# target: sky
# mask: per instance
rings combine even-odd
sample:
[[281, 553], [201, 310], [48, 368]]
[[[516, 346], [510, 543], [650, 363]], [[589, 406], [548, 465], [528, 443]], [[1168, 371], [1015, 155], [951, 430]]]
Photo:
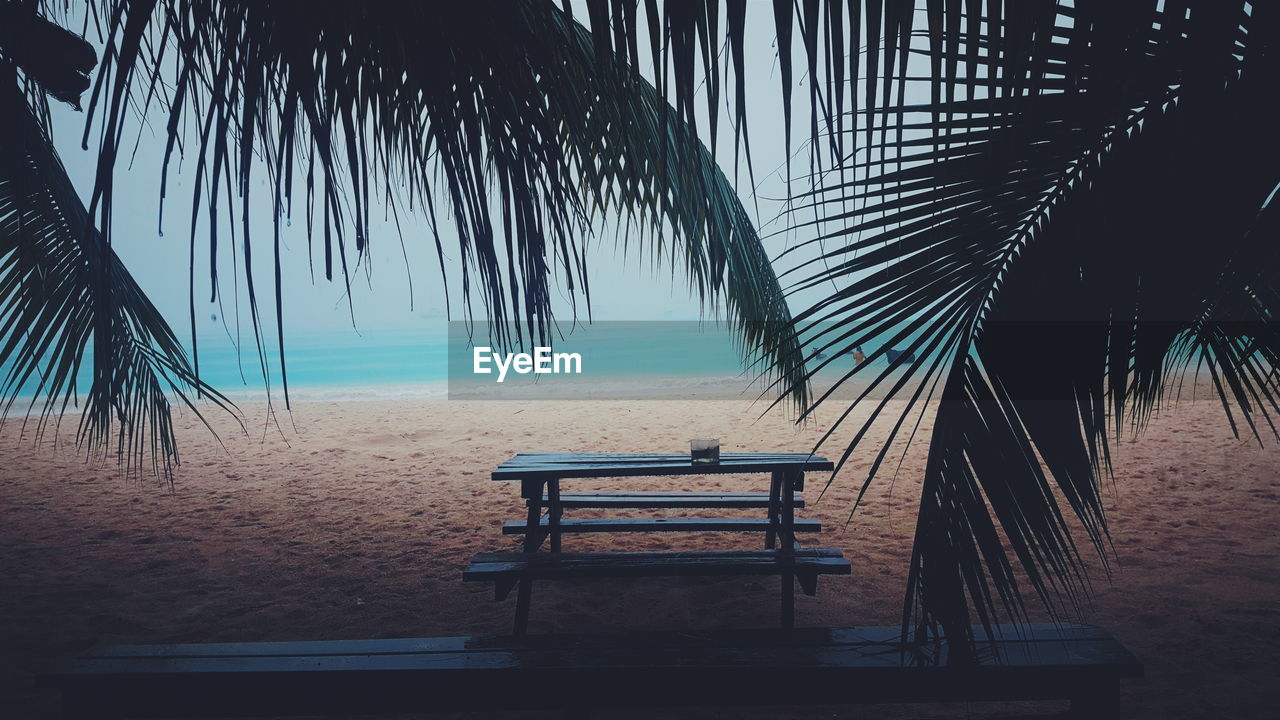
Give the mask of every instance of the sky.
[[[351, 296], [337, 277], [330, 283], [323, 276], [323, 240], [316, 238], [316, 275], [312, 275], [303, 218], [283, 228], [284, 265], [284, 338], [286, 347], [315, 342], [331, 345], [380, 342], [377, 338], [427, 336], [443, 343], [445, 308], [452, 311], [449, 319], [464, 319], [456, 232], [446, 215], [440, 215], [447, 284], [442, 281], [434, 241], [424, 215], [401, 215], [403, 242], [394, 221], [372, 223], [369, 256], [352, 275]], [[144, 118], [131, 113], [115, 177], [113, 249], [185, 343], [191, 335], [188, 298], [191, 251], [188, 246], [195, 158], [176, 155], [170, 165], [168, 193], [161, 218], [160, 174], [164, 159], [166, 110], [156, 101]], [[752, 2], [746, 15], [746, 100], [756, 187], [742, 168], [736, 185], [772, 259], [797, 240], [796, 233], [783, 233], [788, 154], [797, 191], [805, 190], [808, 167], [809, 90], [800, 38], [795, 39], [790, 155], [783, 142], [783, 104], [771, 7]], [[714, 308], [705, 313], [683, 274], [635, 249], [623, 255], [610, 228], [587, 243], [591, 314], [595, 320], [686, 320], [719, 318]], [[242, 281], [241, 252], [228, 251], [229, 220], [220, 220], [220, 300], [210, 303], [209, 229], [202, 209], [195, 250], [195, 319], [201, 353], [253, 348], [252, 326]], [[254, 172], [261, 200], [251, 196], [251, 222], [255, 245], [255, 268], [266, 346], [275, 346], [271, 189], [265, 172]], [[88, 152], [80, 146], [87, 115], [62, 104], [54, 104], [54, 142], [83, 200], [91, 196], [98, 127], [92, 127]], [[733, 180], [731, 86], [723, 89], [717, 161]], [[832, 289], [821, 286], [790, 298], [793, 314]], [[556, 314], [561, 323], [574, 319], [569, 298], [560, 283]], [[813, 256], [811, 247], [774, 266], [778, 271]], [[705, 101], [698, 97], [699, 127], [708, 128]], [[585, 6], [577, 0], [574, 17], [584, 24], [589, 21]], [[649, 60], [641, 57], [641, 73], [651, 76]], [[296, 191], [296, 208], [306, 203], [302, 187]], [[67, 27], [80, 27], [74, 6]], [[908, 102], [928, 100], [915, 94], [909, 86]], [[482, 319], [484, 310], [477, 299], [473, 310]], [[102, 46], [91, 29], [89, 40]]]
[[[404, 246], [393, 222], [374, 222], [367, 266], [354, 273], [350, 299], [340, 281], [329, 283], [320, 274], [312, 282], [304, 223], [299, 219], [283, 229], [285, 334], [288, 343], [314, 335], [357, 338], [382, 332], [411, 332], [443, 325], [446, 297], [430, 230], [422, 214], [402, 218]], [[188, 275], [190, 268], [188, 227], [191, 211], [194, 158], [173, 160], [162, 219], [159, 191], [167, 112], [157, 103], [144, 118], [132, 117], [116, 173], [113, 245], [127, 267], [183, 339], [189, 335]], [[758, 210], [757, 223], [771, 257], [778, 255], [795, 237], [767, 235], [781, 226], [774, 220], [783, 209], [787, 152], [783, 142], [783, 108], [772, 17], [768, 6], [752, 4], [747, 15], [747, 98], [757, 194], [754, 198], [744, 170], [739, 177], [739, 194], [750, 213]], [[626, 258], [616, 246], [613, 232], [603, 232], [587, 247], [593, 317], [602, 320], [671, 320], [705, 318], [683, 275], [634, 251]], [[203, 218], [195, 256], [196, 316], [200, 343], [246, 343], [252, 336], [242, 283], [238, 293], [231, 282], [242, 269], [231, 265], [232, 253], [223, 252], [221, 300], [210, 304], [207, 232]], [[95, 153], [80, 148], [86, 115], [60, 103], [54, 109], [54, 141], [83, 199], [90, 197]], [[797, 38], [793, 103], [793, 171], [800, 177], [808, 168], [807, 151], [798, 143], [808, 138], [808, 95], [801, 44]], [[451, 223], [443, 216], [441, 226], [453, 319], [462, 319], [456, 235]], [[264, 198], [253, 206], [251, 220], [258, 247], [268, 248], [271, 235], [270, 191], [264, 171], [255, 173]], [[717, 159], [732, 180], [733, 156], [729, 92], [725, 92]], [[270, 255], [260, 250], [256, 274], [259, 296], [272, 297]], [[571, 318], [567, 296], [562, 291], [557, 314], [563, 321]], [[586, 7], [578, 2], [577, 20], [587, 22]], [[275, 326], [269, 304], [264, 310], [266, 325]], [[641, 57], [642, 74], [651, 75], [648, 58]], [[130, 160], [124, 154], [136, 141], [136, 152]], [[792, 303], [794, 311], [805, 302], [803, 295]], [[96, 149], [96, 126], [88, 144]], [[225, 221], [219, 237], [231, 235]]]

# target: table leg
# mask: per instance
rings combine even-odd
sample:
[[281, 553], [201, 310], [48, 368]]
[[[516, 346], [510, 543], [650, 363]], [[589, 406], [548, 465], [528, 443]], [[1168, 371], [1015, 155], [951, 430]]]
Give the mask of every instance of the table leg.
[[[526, 481], [522, 488], [527, 507], [526, 531], [523, 544], [524, 553], [535, 553], [542, 542], [543, 534], [540, 524], [542, 509], [543, 483]], [[531, 600], [532, 579], [523, 579], [519, 581], [513, 634], [522, 635], [526, 634]]]
[[795, 546], [794, 525], [794, 508], [795, 488], [801, 482], [797, 477], [800, 473], [789, 472], [784, 474], [780, 496], [781, 512], [779, 534], [782, 550], [787, 553], [793, 552]]
[[560, 499], [559, 479], [548, 480], [547, 494], [549, 507], [549, 529], [552, 552], [561, 552], [561, 526], [562, 506]]
[[[794, 490], [798, 482], [795, 473], [788, 472], [783, 474], [780, 491], [781, 513], [779, 535], [780, 546], [779, 555], [789, 564], [795, 549], [794, 530]], [[794, 565], [789, 565], [782, 575], [782, 599], [781, 622], [784, 629], [794, 628], [794, 614], [795, 580]]]
[[535, 552], [541, 544], [544, 536], [544, 532], [541, 526], [542, 502], [542, 489], [539, 485], [536, 495], [526, 497], [527, 515], [526, 530], [523, 543], [523, 552]]
[[780, 491], [783, 480], [784, 473], [778, 472], [773, 472], [771, 478], [768, 512], [768, 518], [769, 522], [766, 530], [765, 549], [774, 549], [775, 541], [780, 515]]
[[781, 590], [781, 628], [790, 630], [794, 628], [794, 585], [795, 579], [793, 571], [786, 571], [781, 576], [782, 589]]
[[519, 582], [515, 619], [513, 627], [513, 635], [523, 635], [527, 633], [527, 629], [531, 598], [532, 581], [528, 579], [524, 579]]

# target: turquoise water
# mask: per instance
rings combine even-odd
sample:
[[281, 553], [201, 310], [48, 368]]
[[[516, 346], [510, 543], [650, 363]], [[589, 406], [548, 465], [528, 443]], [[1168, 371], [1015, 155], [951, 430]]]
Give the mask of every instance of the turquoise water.
[[[434, 333], [400, 331], [356, 334], [352, 332], [331, 332], [304, 334], [286, 339], [285, 360], [290, 392], [342, 388], [393, 388], [445, 383], [447, 369], [445, 336], [442, 330]], [[251, 338], [243, 339], [238, 347], [227, 337], [199, 338], [199, 376], [202, 381], [230, 396], [262, 395], [269, 388], [257, 345]], [[264, 350], [269, 387], [274, 394], [283, 388], [278, 346], [270, 339]], [[77, 377], [80, 392], [84, 392], [91, 383], [92, 353], [88, 351]], [[29, 381], [19, 396], [31, 396], [38, 385]], [[0, 369], [7, 378], [11, 365], [6, 363]]]
[[[434, 394], [443, 394], [447, 382], [451, 392], [459, 381], [485, 385], [495, 384], [496, 375], [474, 375], [473, 346], [489, 344], [487, 326], [452, 323], [433, 331], [327, 332], [289, 336], [286, 345], [287, 378], [291, 395], [306, 396], [307, 392], [359, 387], [381, 395], [394, 395], [393, 389], [435, 387]], [[759, 375], [759, 369], [745, 366], [729, 327], [713, 322], [614, 322], [563, 327], [551, 346], [557, 352], [574, 352], [582, 356], [582, 375], [544, 375], [508, 373], [500, 390], [522, 383], [630, 381], [640, 395], [647, 384], [658, 379], [723, 380], [747, 384]], [[242, 341], [238, 349], [227, 336], [200, 339], [199, 366], [201, 380], [230, 395], [260, 394], [267, 389], [258, 349], [252, 339]], [[271, 390], [278, 393], [282, 387], [278, 350], [272, 339], [263, 351]], [[829, 352], [833, 357], [818, 379], [841, 377], [855, 366], [851, 355]], [[87, 357], [78, 380], [82, 391], [89, 386], [91, 361]], [[28, 396], [35, 387], [29, 383], [23, 394]], [[882, 356], [876, 364], [888, 362]]]
[[[285, 362], [289, 388], [330, 387], [354, 387], [419, 384], [445, 381], [447, 368], [445, 337], [441, 334], [399, 332], [395, 333], [304, 335], [296, 340], [288, 339], [285, 346]], [[199, 369], [202, 380], [220, 389], [259, 389], [264, 387], [262, 369], [256, 345], [250, 342], [239, 351], [227, 341], [220, 344], [207, 343], [199, 349]], [[273, 344], [265, 348], [267, 364], [274, 389], [280, 386], [279, 349]]]

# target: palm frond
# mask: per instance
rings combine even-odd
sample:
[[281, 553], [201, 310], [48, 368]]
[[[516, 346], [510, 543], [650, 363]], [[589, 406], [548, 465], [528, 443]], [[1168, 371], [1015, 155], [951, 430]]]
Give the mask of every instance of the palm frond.
[[6, 0], [0, 3], [0, 54], [6, 62], [21, 69], [33, 89], [32, 98], [41, 97], [46, 93], [61, 101], [79, 108], [81, 96], [90, 84], [89, 75], [97, 63], [96, 52], [88, 42], [39, 14], [34, 3]]
[[[113, 450], [130, 475], [148, 466], [151, 472], [168, 478], [179, 457], [173, 426], [170, 396], [201, 412], [190, 400], [197, 388], [228, 409], [227, 400], [195, 379], [179, 341], [90, 221], [44, 129], [32, 113], [19, 87], [12, 66], [0, 67], [0, 135], [6, 139], [0, 149], [0, 352], [4, 375], [0, 395], [5, 417], [21, 402], [33, 416], [12, 422], [32, 422], [38, 438], [72, 406], [84, 402], [75, 439], [90, 458], [105, 460]], [[83, 387], [82, 362], [91, 349], [88, 387]]]
[[[896, 436], [940, 384], [903, 622], [967, 638], [971, 612], [987, 624], [996, 616], [1025, 617], [1024, 581], [1055, 615], [1080, 608], [1090, 587], [1065, 512], [1075, 517], [1105, 567], [1108, 541], [1099, 480], [1110, 471], [1108, 435], [1141, 425], [1160, 402], [1171, 374], [1196, 361], [1210, 368], [1229, 412], [1233, 405], [1256, 435], [1262, 422], [1273, 430], [1277, 396], [1275, 313], [1276, 236], [1270, 198], [1280, 178], [1280, 144], [1268, 129], [1278, 84], [1280, 24], [1273, 10], [1239, 3], [1104, 4], [1095, 2], [990, 4], [928, 3], [929, 31], [908, 47], [931, 67], [918, 81], [931, 100], [925, 103], [882, 102], [844, 124], [879, 128], [843, 164], [844, 177], [815, 175], [815, 190], [802, 196], [792, 226], [809, 231], [813, 239], [790, 250], [789, 292], [836, 287], [795, 317], [803, 335], [815, 335], [819, 351], [834, 355], [861, 345], [904, 346], [908, 355], [854, 373], [877, 372], [863, 396], [910, 394], [892, 433]], [[888, 403], [883, 399], [856, 437], [862, 439]], [[863, 491], [884, 459], [888, 442], [874, 460]]]
[[[426, 211], [432, 228], [438, 227], [436, 199], [442, 197], [457, 229], [464, 296], [481, 304], [500, 345], [547, 339], [553, 331], [552, 296], [556, 282], [588, 303], [587, 239], [595, 222], [617, 213], [655, 239], [645, 252], [682, 268], [704, 303], [723, 300], [750, 360], [771, 376], [781, 376], [798, 405], [807, 403], [802, 354], [791, 330], [790, 313], [766, 255], [735, 191], [700, 140], [683, 94], [673, 114], [663, 96], [624, 59], [604, 51], [584, 28], [548, 2], [389, 3], [177, 1], [104, 3], [109, 48], [89, 108], [101, 131], [100, 170], [92, 204], [101, 213], [99, 225], [109, 228], [114, 159], [130, 98], [163, 103], [168, 114], [169, 149], [196, 155], [195, 207], [207, 206], [212, 297], [218, 293], [217, 262], [226, 250], [217, 235], [220, 208], [234, 202], [243, 221], [238, 238], [255, 332], [261, 338], [261, 307], [254, 284], [256, 239], [250, 233], [251, 175], [264, 171], [275, 190], [268, 209], [276, 217], [273, 270], [280, 279], [280, 227], [293, 213], [295, 174], [306, 173], [308, 236], [318, 238], [326, 278], [348, 282], [371, 242], [372, 201]], [[284, 368], [284, 318], [278, 282], [274, 308]], [[188, 120], [196, 127], [199, 143], [177, 143]], [[702, 28], [703, 56], [713, 57], [708, 44], [712, 29]], [[447, 251], [438, 233], [433, 239], [442, 264]], [[193, 251], [198, 223], [190, 219]]]

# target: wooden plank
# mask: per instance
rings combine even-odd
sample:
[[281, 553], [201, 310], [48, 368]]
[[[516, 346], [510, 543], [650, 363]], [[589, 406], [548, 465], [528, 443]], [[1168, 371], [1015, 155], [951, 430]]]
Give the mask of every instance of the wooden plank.
[[82, 658], [194, 657], [251, 656], [372, 655], [376, 654], [455, 653], [467, 649], [475, 638], [459, 636], [450, 637], [388, 639], [366, 639], [310, 641], [191, 643], [145, 645], [118, 645], [93, 650], [84, 654]]
[[1081, 625], [997, 627], [996, 636], [1020, 638], [983, 643], [972, 666], [949, 666], [946, 643], [902, 643], [899, 627], [830, 628], [497, 637], [109, 647], [42, 678], [42, 683], [63, 689], [65, 710], [72, 717], [160, 717], [378, 714], [497, 709], [563, 709], [568, 702], [579, 708], [703, 705], [789, 705], [996, 700], [1071, 699], [1076, 712], [1114, 713], [1119, 679], [1142, 675], [1142, 665], [1102, 629]]
[[[902, 642], [902, 627], [897, 625], [824, 628], [801, 628], [790, 631], [771, 629], [682, 631], [674, 633], [643, 633], [626, 635], [627, 640], [642, 646], [650, 644], [671, 647], [687, 644], [708, 646], [722, 644], [766, 650], [776, 646], [881, 646], [934, 647], [942, 642], [936, 638], [920, 642]], [[1024, 625], [997, 625], [993, 636], [980, 627], [972, 629], [979, 643], [1000, 642], [1037, 643], [1114, 641], [1109, 632], [1097, 626], [1071, 623], [1032, 623]], [[554, 634], [528, 638], [521, 641], [522, 647], [607, 646], [615, 643], [618, 636], [611, 634]], [[471, 638], [468, 647], [473, 649], [492, 646], [508, 646], [509, 638]]]
[[493, 553], [478, 555], [462, 575], [465, 581], [495, 581], [502, 578], [547, 579], [610, 577], [770, 575], [781, 574], [801, 568], [806, 572], [821, 574], [850, 574], [850, 564], [837, 550], [833, 553], [813, 552], [820, 549], [805, 549], [787, 557], [771, 551], [606, 553]]
[[520, 453], [493, 470], [492, 479], [500, 481], [525, 481], [542, 478], [636, 477], [641, 476], [726, 474], [731, 473], [771, 472], [776, 470], [811, 471], [832, 471], [835, 465], [825, 458], [805, 453], [723, 453], [720, 462], [712, 464], [694, 464], [688, 454], [537, 453]]
[[[644, 518], [640, 519], [585, 519], [561, 520], [559, 524], [560, 532], [572, 534], [594, 533], [641, 532], [763, 532], [771, 526], [768, 518]], [[503, 525], [503, 533], [509, 535], [524, 535], [529, 528], [524, 521], [509, 521]], [[796, 532], [818, 532], [822, 529], [818, 520], [796, 520], [794, 528]], [[539, 526], [542, 530], [550, 527], [545, 518]]]
[[292, 671], [254, 673], [222, 672], [90, 676], [61, 684], [70, 699], [63, 707], [84, 713], [68, 717], [211, 717], [324, 715], [333, 716], [497, 710], [557, 710], [570, 705], [584, 708], [711, 706], [823, 705], [898, 702], [1067, 699], [1078, 687], [1112, 680], [1113, 668], [1001, 668], [993, 672], [969, 672], [959, 669], [910, 669], [889, 665], [817, 667], [784, 665], [795, 658], [779, 658], [775, 667], [716, 666], [701, 657], [687, 664], [619, 665], [609, 661], [622, 655], [579, 658], [599, 661], [599, 666], [567, 665], [557, 668], [528, 663], [509, 666], [459, 668]]
[[[86, 655], [54, 675], [73, 675], [110, 669], [128, 673], [183, 668], [183, 663], [194, 660], [228, 661], [242, 666], [320, 668], [332, 657], [334, 665], [352, 667], [386, 658], [389, 664], [378, 667], [405, 667], [454, 663], [493, 667], [510, 660], [479, 657], [486, 655], [522, 655], [560, 664], [572, 664], [572, 652], [601, 656], [616, 651], [624, 663], [640, 664], [667, 653], [669, 663], [681, 663], [692, 657], [732, 656], [732, 665], [773, 666], [781, 655], [791, 658], [807, 657], [809, 666], [887, 664], [911, 667], [940, 664], [945, 652], [916, 652], [922, 648], [944, 648], [946, 643], [902, 643], [900, 626], [848, 628], [805, 628], [794, 630], [722, 630], [592, 634], [543, 635], [517, 639], [506, 636], [288, 642], [114, 646]], [[978, 652], [974, 659], [977, 667], [1020, 667], [1095, 664], [1125, 666], [1137, 671], [1142, 665], [1103, 629], [1086, 625], [1089, 634], [1062, 633], [1050, 626], [1040, 626], [1023, 640], [995, 640], [992, 652]], [[195, 671], [226, 669], [232, 666], [215, 663], [191, 668]], [[1017, 636], [1011, 626], [1006, 637]], [[856, 654], [840, 655], [846, 648]]]
[[[724, 643], [640, 646], [617, 643], [588, 648], [576, 645], [538, 648], [521, 646], [522, 638], [507, 637], [505, 647], [447, 653], [395, 653], [347, 655], [231, 655], [188, 657], [162, 656], [119, 658], [83, 658], [59, 671], [55, 677], [166, 675], [184, 674], [374, 672], [465, 669], [473, 671], [504, 668], [579, 669], [606, 665], [613, 668], [657, 666], [693, 668], [703, 665], [725, 668], [775, 668], [781, 665], [812, 668], [888, 668], [906, 671], [948, 669], [946, 646], [922, 653], [897, 644], [812, 646], [780, 644], [766, 648]], [[956, 674], [965, 674], [965, 670], [1094, 668], [1122, 678], [1141, 675], [1141, 667], [1121, 645], [1112, 640], [1063, 643], [1002, 643], [992, 658], [967, 668], [954, 666]]]
[[474, 563], [465, 570], [462, 578], [467, 581], [496, 581], [514, 577], [528, 579], [608, 578], [627, 577], [777, 575], [797, 569], [819, 574], [851, 574], [848, 561], [834, 558], [746, 559], [732, 561], [715, 558], [684, 558], [677, 561], [639, 560], [600, 562], [547, 559], [540, 562], [512, 558], [509, 562]]
[[[576, 460], [596, 462], [629, 462], [646, 461], [654, 459], [690, 459], [688, 453], [641, 453], [627, 452], [611, 453], [564, 451], [528, 451], [517, 453], [509, 462], [526, 464], [567, 460]], [[810, 457], [810, 453], [796, 452], [751, 452], [747, 453], [725, 453], [721, 456], [722, 462], [731, 459], [781, 459], [786, 460]]]
[[[733, 559], [778, 559], [780, 551], [756, 549], [736, 550], [662, 551], [611, 552], [593, 552], [559, 553], [558, 557], [580, 560], [598, 560], [607, 562], [621, 558], [644, 559], [661, 559], [685, 556], [696, 557], [723, 557]], [[485, 552], [474, 555], [473, 562], [503, 562], [512, 557], [536, 561], [557, 557], [549, 553], [528, 554], [507, 552]], [[843, 551], [838, 548], [815, 547], [798, 549], [794, 555], [801, 557], [814, 557], [843, 558]]]
[[695, 463], [688, 453], [589, 453], [567, 452], [520, 452], [500, 466], [510, 469], [542, 469], [558, 466], [586, 468], [605, 467], [633, 468], [648, 466], [664, 466], [668, 464], [707, 466], [738, 466], [765, 463], [791, 465], [808, 462], [822, 462], [824, 458], [803, 453], [723, 453], [718, 462], [703, 462]]
[[[629, 492], [561, 493], [561, 504], [565, 508], [655, 509], [660, 508], [742, 508], [747, 509], [768, 508], [770, 496], [766, 493], [677, 493], [661, 491], [636, 491]], [[795, 507], [800, 508], [804, 506], [803, 498], [797, 495]]]
[[[783, 645], [802, 646], [901, 645], [902, 630], [901, 626], [863, 626], [830, 628], [802, 628], [792, 631], [765, 629], [741, 630], [700, 630], [663, 633], [587, 634], [563, 634], [531, 636], [514, 645], [510, 636], [465, 636], [418, 638], [166, 644], [160, 645], [117, 645], [89, 651], [82, 658], [261, 656], [361, 655], [435, 653], [521, 648], [580, 647], [607, 647], [623, 642], [632, 647], [732, 646], [764, 649]], [[1111, 634], [1099, 626], [1071, 623], [1034, 623], [1025, 625], [997, 625], [995, 635], [988, 635], [981, 627], [973, 630], [981, 643], [994, 636], [997, 642], [1056, 643], [1114, 641]], [[906, 645], [931, 645], [927, 642]]]

